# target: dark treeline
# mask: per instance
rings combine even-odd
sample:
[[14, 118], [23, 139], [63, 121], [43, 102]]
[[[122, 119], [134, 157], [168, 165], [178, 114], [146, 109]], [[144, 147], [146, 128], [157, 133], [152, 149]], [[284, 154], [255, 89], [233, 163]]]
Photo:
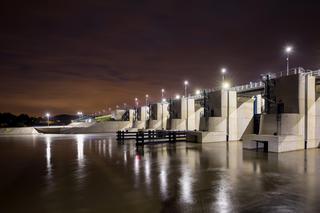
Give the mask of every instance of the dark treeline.
[[[38, 117], [33, 117], [26, 114], [15, 115], [11, 113], [0, 113], [0, 127], [17, 127], [38, 126], [44, 125], [48, 124], [46, 118]], [[63, 115], [57, 115], [50, 119], [50, 124], [59, 125], [65, 125], [69, 124], [72, 120], [77, 118], [77, 116], [71, 115], [61, 114]]]
[[42, 118], [31, 117], [26, 114], [21, 114], [17, 116], [13, 114], [9, 113], [0, 113], [0, 127], [17, 127], [32, 126], [37, 125], [41, 122]]

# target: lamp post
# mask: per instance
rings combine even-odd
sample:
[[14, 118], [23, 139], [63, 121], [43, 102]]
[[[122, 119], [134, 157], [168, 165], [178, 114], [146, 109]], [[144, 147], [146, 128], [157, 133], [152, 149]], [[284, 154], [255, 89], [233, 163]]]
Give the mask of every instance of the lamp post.
[[227, 114], [226, 129], [226, 141], [229, 142], [229, 92], [230, 84], [227, 82], [223, 82], [222, 87], [224, 89], [227, 91]]
[[162, 108], [161, 115], [161, 128], [163, 131], [163, 103], [165, 100], [164, 96], [165, 90], [163, 87], [161, 90], [161, 110]]
[[50, 113], [46, 113], [47, 121], [47, 125], [49, 126], [50, 117]]
[[285, 49], [285, 51], [287, 55], [286, 59], [287, 77], [289, 74], [289, 59], [290, 53], [291, 53], [293, 49], [292, 46], [287, 46]]
[[185, 98], [186, 96], [187, 98], [187, 91], [189, 83], [186, 79], [184, 82]]
[[146, 101], [145, 99], [146, 103], [146, 106], [148, 106], [148, 101], [149, 95], [147, 94], [145, 95]]
[[79, 120], [82, 116], [84, 114], [80, 111], [78, 112], [77, 113], [77, 114], [79, 118]]
[[161, 115], [161, 129], [164, 130], [164, 127], [163, 122], [164, 124], [163, 120], [164, 116], [163, 109], [163, 103], [167, 101], [166, 100], [164, 97], [161, 101], [161, 106], [162, 110]]
[[161, 89], [161, 99], [165, 98], [164, 97], [165, 89]]
[[188, 122], [189, 124], [188, 119], [188, 87], [189, 83], [186, 79], [184, 82], [185, 97], [186, 99], [186, 111], [187, 109], [186, 116], [186, 129], [188, 132]]
[[137, 112], [139, 103], [138, 102], [138, 98], [133, 99], [135, 100], [135, 114], [134, 118], [136, 119], [134, 119], [136, 122], [137, 118]]
[[222, 82], [224, 82], [225, 78], [225, 73], [226, 75], [227, 69], [226, 68], [222, 68], [221, 70], [222, 78]]

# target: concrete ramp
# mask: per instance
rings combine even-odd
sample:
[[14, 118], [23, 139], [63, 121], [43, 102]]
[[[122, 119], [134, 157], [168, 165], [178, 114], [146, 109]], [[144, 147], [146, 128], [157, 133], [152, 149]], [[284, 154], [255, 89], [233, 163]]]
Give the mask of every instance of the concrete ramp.
[[81, 125], [74, 125], [70, 126], [70, 125], [66, 126], [56, 127], [39, 127], [35, 129], [40, 133], [49, 134], [80, 134], [101, 133], [109, 133], [116, 132], [120, 130], [123, 130], [127, 128], [131, 128], [132, 125], [130, 121], [104, 121], [106, 122], [88, 123], [84, 123]]
[[38, 134], [38, 133], [34, 127], [18, 127], [16, 128], [0, 128], [0, 135], [29, 135]]

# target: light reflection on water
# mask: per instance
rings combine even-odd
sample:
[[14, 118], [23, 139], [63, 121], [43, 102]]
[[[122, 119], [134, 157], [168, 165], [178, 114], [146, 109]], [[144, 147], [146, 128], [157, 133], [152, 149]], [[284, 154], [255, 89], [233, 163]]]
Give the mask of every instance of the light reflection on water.
[[[319, 184], [320, 170], [320, 153], [318, 149], [278, 154], [271, 154], [248, 151], [242, 151], [241, 143], [232, 143], [228, 145], [224, 143], [202, 145], [198, 144], [186, 144], [146, 146], [142, 149], [137, 149], [132, 141], [119, 146], [112, 135], [80, 135], [60, 136], [48, 135], [22, 139], [0, 138], [0, 151], [2, 172], [7, 176], [0, 176], [0, 188], [7, 196], [1, 196], [4, 205], [0, 208], [1, 212], [14, 212], [18, 209], [17, 205], [9, 205], [13, 200], [33, 212], [44, 208], [49, 209], [54, 206], [57, 211], [67, 212], [91, 210], [97, 212], [125, 212], [129, 210], [133, 212], [191, 212], [195, 211], [204, 212], [218, 212], [251, 211], [270, 212], [274, 211], [315, 212], [319, 211], [320, 188]], [[32, 205], [23, 195], [27, 193], [30, 199], [37, 200], [40, 196], [42, 201]], [[2, 162], [12, 162], [9, 167]], [[66, 202], [70, 205], [60, 205]], [[45, 171], [41, 170], [45, 164]], [[44, 173], [46, 177], [41, 181]], [[14, 155], [6, 153], [18, 153]], [[7, 140], [11, 142], [4, 143]]]
[[84, 153], [84, 145], [85, 135], [78, 135], [76, 136], [77, 150], [77, 160], [78, 166], [76, 172], [76, 178], [78, 181], [78, 189], [82, 189], [83, 186], [81, 185], [83, 184], [85, 180], [84, 180], [86, 176], [85, 169], [85, 161], [86, 161]]
[[51, 161], [51, 140], [50, 136], [46, 136], [46, 155], [47, 167], [48, 177], [51, 177], [51, 172], [52, 168]]
[[192, 184], [193, 180], [191, 170], [187, 165], [185, 165], [181, 167], [181, 174], [182, 174], [179, 180], [181, 193], [181, 200], [182, 202], [191, 203], [193, 202], [192, 191]]

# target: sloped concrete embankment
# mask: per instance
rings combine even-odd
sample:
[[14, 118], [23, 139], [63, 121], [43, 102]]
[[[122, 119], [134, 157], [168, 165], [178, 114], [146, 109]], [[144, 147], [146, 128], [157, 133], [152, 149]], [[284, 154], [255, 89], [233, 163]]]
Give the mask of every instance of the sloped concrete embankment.
[[36, 128], [39, 133], [52, 134], [80, 134], [101, 133], [109, 133], [116, 132], [119, 130], [121, 130], [132, 127], [132, 122], [128, 121], [105, 121], [107, 122], [90, 123], [92, 124], [74, 125], [70, 126], [70, 125], [62, 127], [46, 127]]
[[92, 125], [88, 127], [80, 127], [64, 129], [60, 132], [65, 134], [69, 134], [84, 133], [82, 134], [91, 133], [108, 133], [117, 132], [117, 131], [132, 127], [132, 122], [128, 121], [108, 121], [104, 122], [99, 122]]
[[31, 127], [18, 127], [14, 128], [0, 128], [0, 135], [28, 135], [39, 134], [36, 130], [35, 128]]

